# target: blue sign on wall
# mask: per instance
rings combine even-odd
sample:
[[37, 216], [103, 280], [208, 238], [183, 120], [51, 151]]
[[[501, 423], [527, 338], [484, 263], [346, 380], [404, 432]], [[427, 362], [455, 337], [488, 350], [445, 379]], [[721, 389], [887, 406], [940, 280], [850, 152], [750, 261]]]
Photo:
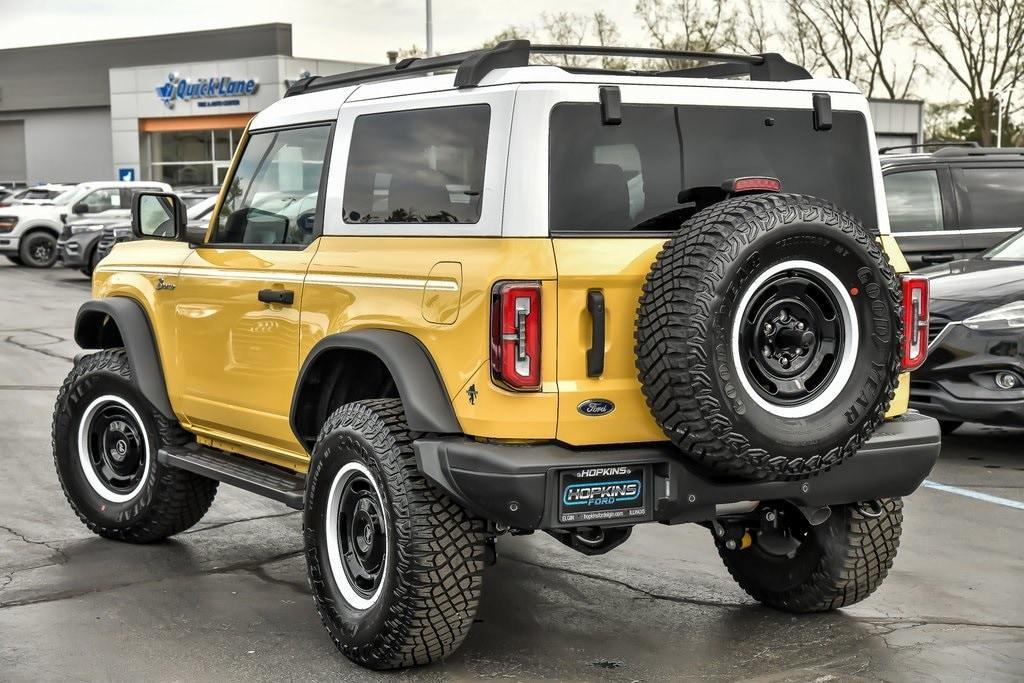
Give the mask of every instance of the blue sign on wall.
[[130, 167], [123, 168], [118, 168], [118, 180], [123, 181], [136, 181], [136, 172], [134, 168]]
[[177, 73], [170, 73], [166, 83], [155, 88], [156, 93], [168, 108], [173, 108], [175, 100], [187, 101], [192, 100], [212, 100], [216, 102], [199, 102], [200, 106], [213, 106], [231, 104], [239, 104], [240, 100], [236, 99], [229, 101], [222, 98], [235, 98], [252, 95], [257, 92], [259, 85], [254, 79], [240, 80], [235, 80], [230, 77], [201, 78], [194, 81], [182, 78]]

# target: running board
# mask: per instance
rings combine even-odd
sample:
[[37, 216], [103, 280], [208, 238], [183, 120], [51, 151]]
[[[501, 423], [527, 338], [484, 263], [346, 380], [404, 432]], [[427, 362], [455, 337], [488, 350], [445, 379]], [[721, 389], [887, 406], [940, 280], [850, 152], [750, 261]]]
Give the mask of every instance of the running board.
[[175, 467], [219, 481], [283, 503], [296, 510], [303, 509], [305, 478], [294, 472], [252, 459], [205, 447], [195, 443], [180, 446], [171, 446], [158, 450], [158, 462]]

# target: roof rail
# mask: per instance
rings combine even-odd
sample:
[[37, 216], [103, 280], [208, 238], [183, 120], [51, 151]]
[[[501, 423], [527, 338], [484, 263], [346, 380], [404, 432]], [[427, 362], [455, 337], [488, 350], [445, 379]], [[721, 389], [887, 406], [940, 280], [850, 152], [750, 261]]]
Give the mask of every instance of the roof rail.
[[[608, 56], [713, 62], [709, 65], [662, 71], [629, 71], [599, 70], [603, 73], [706, 78], [720, 78], [748, 75], [751, 80], [778, 81], [809, 79], [811, 75], [803, 67], [790, 63], [778, 54], [770, 53], [752, 55], [601, 46], [563, 45], [533, 45], [527, 40], [511, 40], [498, 43], [494, 47], [440, 56], [404, 59], [395, 64], [352, 71], [329, 76], [311, 76], [294, 82], [286, 91], [285, 97], [315, 91], [374, 81], [401, 78], [411, 75], [456, 69], [455, 86], [461, 88], [476, 87], [487, 74], [497, 69], [529, 65], [530, 54]], [[566, 71], [593, 72], [597, 70], [565, 66]]]
[[979, 143], [975, 141], [948, 141], [946, 142], [938, 141], [936, 142], [930, 142], [914, 144], [889, 146], [883, 147], [878, 150], [878, 154], [885, 154], [895, 150], [904, 149], [913, 149], [931, 147], [969, 147], [976, 148], [980, 147]]
[[1024, 148], [1018, 147], [983, 147], [977, 146], [964, 149], [960, 148], [951, 148], [941, 149], [935, 152], [932, 156], [939, 157], [966, 156], [986, 156], [1009, 155], [1024, 155]]

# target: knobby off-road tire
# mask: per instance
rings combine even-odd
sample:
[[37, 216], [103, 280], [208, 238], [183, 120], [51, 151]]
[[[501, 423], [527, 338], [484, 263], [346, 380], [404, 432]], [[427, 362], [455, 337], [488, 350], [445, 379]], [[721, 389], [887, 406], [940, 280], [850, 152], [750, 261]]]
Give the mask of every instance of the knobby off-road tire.
[[658, 424], [686, 457], [711, 474], [748, 479], [803, 479], [835, 466], [854, 453], [881, 422], [894, 393], [900, 370], [902, 343], [902, 294], [899, 282], [876, 240], [849, 214], [821, 199], [797, 195], [766, 194], [725, 200], [696, 214], [665, 244], [646, 279], [638, 310], [635, 337], [639, 377], [647, 403]]
[[84, 525], [102, 537], [134, 543], [146, 543], [158, 541], [189, 528], [198, 522], [208, 510], [216, 494], [218, 482], [157, 462], [157, 450], [164, 445], [184, 443], [191, 438], [177, 423], [167, 419], [150, 405], [136, 387], [126, 352], [122, 349], [103, 351], [83, 357], [76, 362], [59, 391], [53, 416], [52, 443], [55, 466], [65, 497]]
[[401, 402], [393, 398], [353, 402], [336, 410], [323, 426], [315, 447], [307, 480], [304, 537], [309, 579], [323, 624], [340, 651], [353, 661], [367, 668], [384, 669], [421, 665], [442, 659], [463, 643], [477, 612], [486, 555], [486, 526], [424, 480], [417, 468]]
[[[747, 549], [728, 550], [720, 542], [716, 542], [719, 553], [731, 575], [750, 596], [768, 606], [788, 612], [801, 613], [828, 611], [855, 604], [869, 596], [884, 580], [897, 553], [901, 532], [903, 503], [901, 498], [877, 500], [877, 507], [855, 505], [833, 506], [829, 520], [816, 527], [808, 527], [807, 536], [793, 558], [772, 556], [761, 549], [757, 540]], [[791, 515], [800, 516], [798, 511], [791, 509]]]

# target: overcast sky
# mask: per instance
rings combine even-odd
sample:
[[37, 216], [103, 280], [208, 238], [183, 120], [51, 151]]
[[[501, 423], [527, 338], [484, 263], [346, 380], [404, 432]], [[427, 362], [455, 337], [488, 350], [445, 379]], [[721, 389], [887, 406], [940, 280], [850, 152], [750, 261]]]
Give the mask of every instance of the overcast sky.
[[[387, 51], [425, 45], [425, 0], [0, 0], [0, 49], [7, 48], [179, 32], [277, 22], [291, 23], [293, 30], [293, 55], [300, 57], [384, 63]], [[634, 15], [634, 0], [433, 0], [435, 52], [453, 52], [476, 47], [510, 25], [525, 26], [538, 23], [542, 13], [563, 11], [589, 14], [601, 8], [618, 25], [623, 45], [649, 45], [649, 39]], [[931, 79], [919, 74], [913, 94], [935, 101], [951, 100], [948, 79]], [[767, 0], [767, 6], [783, 10], [783, 0]]]
[[[271, 22], [285, 22], [293, 25], [293, 51], [296, 56], [343, 60], [384, 62], [387, 50], [425, 45], [425, 0], [0, 0], [0, 49], [5, 48], [199, 30]], [[544, 10], [584, 12], [602, 9], [617, 22], [626, 42], [646, 42], [633, 16], [633, 0], [564, 0], [556, 4], [548, 0], [433, 0], [435, 50], [454, 51], [475, 47], [511, 24], [520, 25], [534, 23]]]

